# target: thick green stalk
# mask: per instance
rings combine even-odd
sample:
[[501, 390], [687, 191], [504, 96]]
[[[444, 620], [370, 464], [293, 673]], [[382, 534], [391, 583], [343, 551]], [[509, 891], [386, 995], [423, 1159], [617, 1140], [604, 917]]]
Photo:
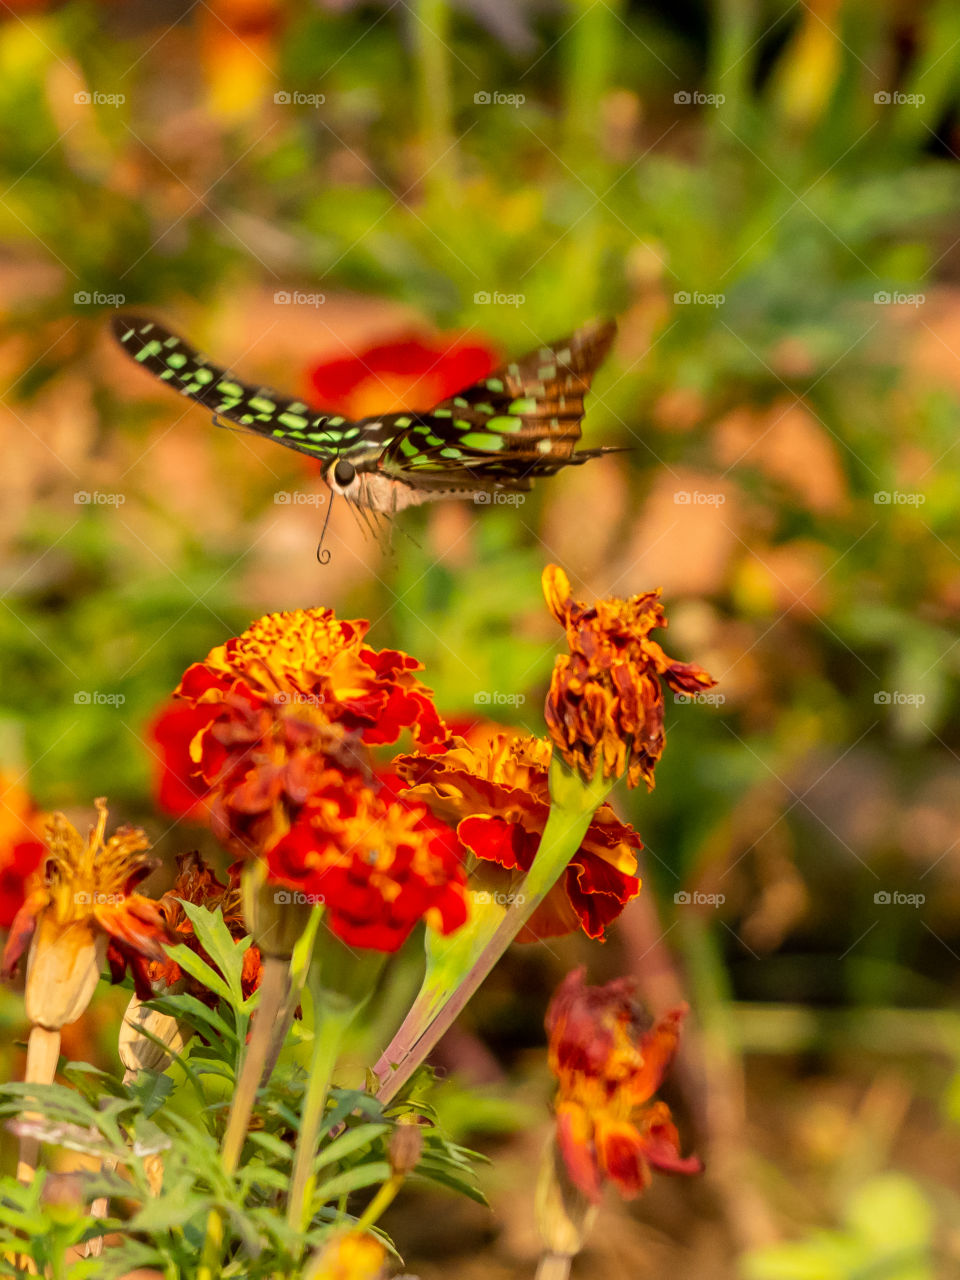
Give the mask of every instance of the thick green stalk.
[[501, 912], [489, 911], [472, 920], [448, 940], [433, 939], [428, 949], [427, 971], [419, 995], [393, 1040], [374, 1068], [380, 1082], [377, 1098], [386, 1103], [393, 1098], [432, 1050], [563, 873], [579, 847], [596, 810], [612, 788], [612, 780], [596, 778], [588, 784], [555, 756], [550, 769], [551, 807], [549, 818], [533, 863], [508, 908]]
[[316, 1181], [313, 1165], [328, 1092], [344, 1036], [356, 1012], [356, 1006], [338, 993], [326, 991], [311, 980], [310, 989], [313, 997], [314, 1035], [307, 1088], [301, 1118], [287, 1209], [287, 1221], [295, 1231], [304, 1232], [310, 1221], [312, 1197]]

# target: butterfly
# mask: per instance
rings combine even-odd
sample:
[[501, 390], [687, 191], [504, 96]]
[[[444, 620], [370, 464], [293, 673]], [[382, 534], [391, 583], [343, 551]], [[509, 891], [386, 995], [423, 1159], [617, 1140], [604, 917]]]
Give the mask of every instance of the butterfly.
[[301, 400], [244, 381], [198, 352], [182, 338], [148, 318], [120, 314], [112, 320], [113, 331], [122, 348], [148, 372], [211, 411], [217, 425], [233, 424], [322, 461], [326, 485], [363, 511], [391, 514], [410, 506], [438, 499], [471, 498], [489, 501], [492, 494], [529, 490], [533, 480], [617, 449], [610, 447], [577, 450], [584, 410], [584, 397], [616, 334], [615, 321], [591, 322], [560, 342], [538, 348], [423, 412], [394, 413], [354, 420], [313, 409]]

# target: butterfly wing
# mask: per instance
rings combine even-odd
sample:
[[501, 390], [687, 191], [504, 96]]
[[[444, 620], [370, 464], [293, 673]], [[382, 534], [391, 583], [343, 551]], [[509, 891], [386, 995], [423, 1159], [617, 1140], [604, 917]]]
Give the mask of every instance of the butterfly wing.
[[434, 407], [429, 413], [391, 416], [390, 423], [396, 434], [387, 442], [378, 469], [419, 488], [449, 486], [451, 482], [468, 487], [529, 488], [531, 480], [609, 451], [603, 448], [577, 451], [584, 408], [583, 399], [617, 332], [614, 320], [587, 325], [565, 340], [536, 350], [496, 370], [489, 378], [468, 387]]
[[357, 424], [341, 416], [319, 414], [305, 403], [265, 387], [244, 382], [222, 367], [211, 362], [183, 339], [154, 321], [142, 317], [119, 315], [112, 320], [113, 333], [120, 345], [137, 363], [181, 394], [210, 410], [214, 415], [293, 449], [327, 461], [358, 447], [362, 442], [361, 431]]

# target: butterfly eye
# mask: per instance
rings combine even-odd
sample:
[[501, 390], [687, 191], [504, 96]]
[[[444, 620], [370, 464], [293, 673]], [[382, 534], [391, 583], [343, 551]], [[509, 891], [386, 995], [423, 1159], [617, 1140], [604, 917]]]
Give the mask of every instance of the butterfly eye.
[[333, 474], [335, 482], [343, 488], [348, 487], [354, 480], [356, 473], [355, 467], [348, 461], [341, 459], [335, 465]]

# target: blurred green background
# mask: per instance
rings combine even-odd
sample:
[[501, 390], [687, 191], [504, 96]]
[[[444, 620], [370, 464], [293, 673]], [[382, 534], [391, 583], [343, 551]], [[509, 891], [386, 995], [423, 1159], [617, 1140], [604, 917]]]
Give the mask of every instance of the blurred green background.
[[[541, 700], [560, 637], [539, 596], [542, 565], [562, 563], [581, 598], [664, 587], [670, 653], [708, 666], [723, 698], [697, 707], [671, 702], [656, 792], [618, 798], [646, 841], [645, 890], [603, 948], [573, 939], [511, 955], [446, 1050], [452, 1069], [534, 1106], [537, 1125], [508, 1133], [499, 1107], [451, 1100], [463, 1132], [497, 1130], [487, 1187], [497, 1214], [409, 1199], [391, 1226], [418, 1276], [496, 1279], [530, 1274], [536, 1249], [528, 1171], [548, 1126], [541, 1021], [548, 992], [572, 963], [587, 962], [593, 979], [635, 972], [653, 1009], [685, 996], [695, 1012], [672, 1098], [709, 1169], [701, 1182], [659, 1185], [636, 1207], [610, 1204], [576, 1275], [919, 1280], [960, 1274], [960, 789], [958, 779], [960, 392], [960, 11], [954, 3], [723, 0], [677, 6], [610, 0], [425, 0], [388, 4], [282, 0], [8, 3], [0, 8], [0, 305], [3, 431], [0, 761], [27, 775], [38, 803], [81, 812], [106, 793], [117, 815], [144, 823], [169, 856], [207, 837], [156, 812], [146, 726], [187, 665], [265, 611], [323, 604], [372, 621], [372, 641], [415, 653], [449, 716], [487, 711], [542, 733]], [[391, 340], [468, 341], [516, 355], [603, 313], [621, 316], [620, 339], [590, 398], [584, 439], [633, 448], [541, 484], [518, 509], [454, 504], [400, 517], [388, 548], [334, 510], [326, 568], [314, 560], [325, 491], [316, 467], [265, 442], [221, 431], [122, 358], [106, 334], [116, 307], [149, 308], [242, 374], [309, 396], [314, 368]], [[367, 387], [369, 412], [393, 409], [405, 376]], [[122, 1000], [102, 1002], [99, 1052], [108, 1054]], [[6, 996], [3, 1023], [15, 1035], [21, 1010]]]

